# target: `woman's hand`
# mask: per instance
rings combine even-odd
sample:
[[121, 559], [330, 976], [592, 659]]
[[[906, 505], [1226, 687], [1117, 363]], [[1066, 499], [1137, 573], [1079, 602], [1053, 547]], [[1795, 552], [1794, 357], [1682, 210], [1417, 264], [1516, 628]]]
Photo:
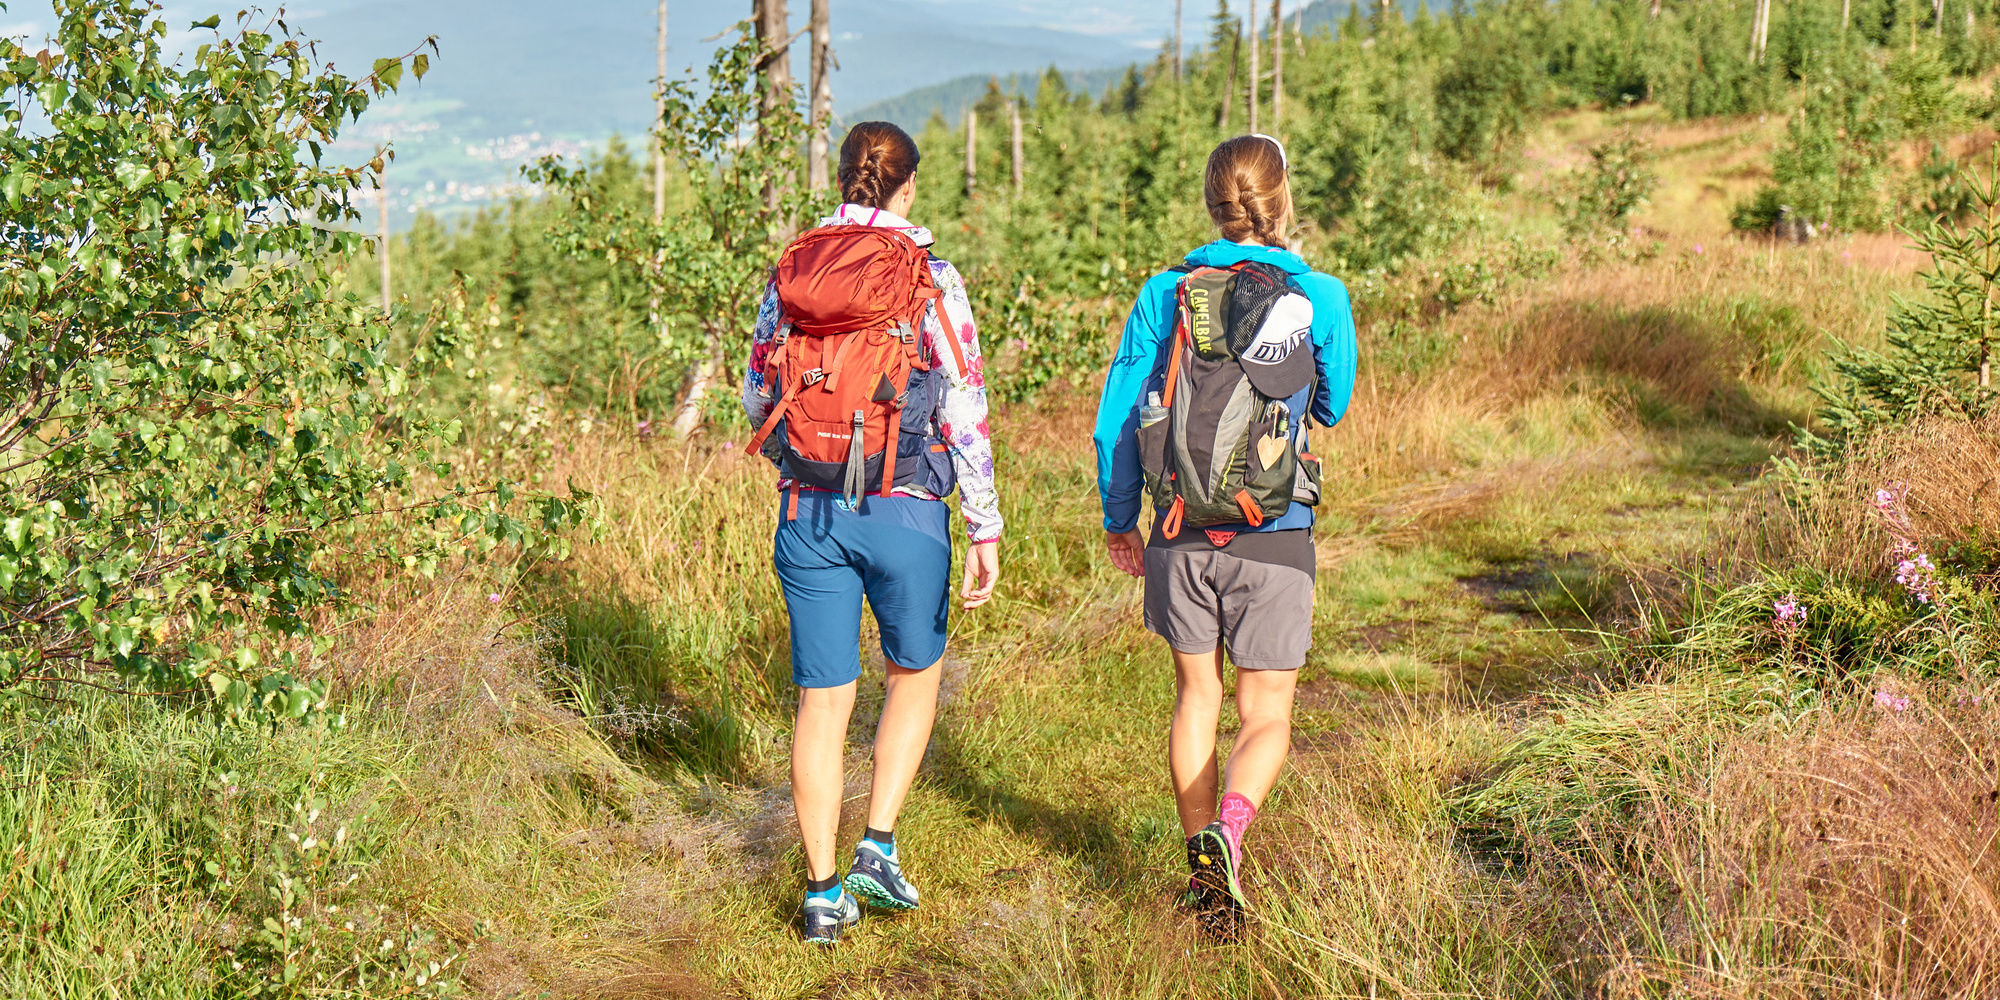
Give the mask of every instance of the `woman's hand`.
[[1106, 544], [1111, 560], [1117, 568], [1133, 577], [1144, 577], [1144, 554], [1146, 543], [1139, 531], [1135, 529], [1125, 533], [1106, 532]]
[[993, 595], [999, 578], [998, 541], [973, 543], [967, 553], [961, 592], [963, 610], [971, 610], [986, 604]]

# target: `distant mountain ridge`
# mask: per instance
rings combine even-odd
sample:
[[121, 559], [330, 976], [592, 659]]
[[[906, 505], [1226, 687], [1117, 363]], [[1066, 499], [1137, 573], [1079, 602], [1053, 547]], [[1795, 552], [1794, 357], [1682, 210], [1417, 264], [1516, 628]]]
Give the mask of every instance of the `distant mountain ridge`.
[[[535, 0], [312, 0], [309, 8], [290, 8], [284, 17], [293, 29], [316, 41], [319, 55], [351, 75], [366, 72], [374, 58], [408, 52], [435, 34], [440, 51], [422, 82], [406, 77], [403, 92], [380, 101], [328, 152], [347, 161], [366, 160], [378, 144], [392, 144], [397, 154], [387, 180], [402, 217], [419, 208], [450, 213], [503, 199], [520, 189], [519, 166], [544, 155], [583, 156], [616, 134], [641, 135], [650, 127], [654, 52], [654, 4], [645, 0], [568, 0], [558, 6]], [[994, 78], [1031, 96], [1042, 70], [1060, 66], [1071, 88], [1100, 94], [1132, 64], [1149, 61], [1172, 34], [1172, 4], [1162, 0], [833, 0], [836, 116], [843, 122], [885, 117], [918, 128], [935, 112], [957, 119]], [[669, 0], [670, 75], [702, 81], [709, 55], [752, 6], [747, 0], [697, 3]], [[208, 33], [188, 30], [189, 22], [219, 11], [229, 26], [239, 5], [212, 0], [163, 0], [169, 50], [192, 50]], [[6, 0], [0, 31], [38, 41], [56, 22], [48, 0]], [[1191, 49], [1206, 38], [1212, 6], [1188, 0], [1185, 40]], [[1319, 0], [1304, 12], [1309, 31], [1345, 15], [1350, 0]], [[792, 56], [799, 80], [807, 79], [807, 45], [795, 44]], [[803, 28], [807, 2], [791, 0], [794, 25]]]
[[[842, 124], [875, 120], [892, 121], [912, 130], [920, 128], [935, 114], [954, 124], [985, 94], [989, 83], [996, 83], [1003, 92], [1020, 94], [1030, 104], [1044, 69], [1004, 74], [971, 73], [918, 89], [838, 115]], [[1287, 25], [1297, 25], [1307, 34], [1334, 30], [1355, 6], [1367, 11], [1375, 6], [1367, 0], [1315, 0], [1301, 11], [1296, 8], [1286, 14]], [[1132, 66], [1150, 63], [1151, 55], [1141, 52], [1121, 65], [1096, 68], [1048, 65], [1062, 72], [1071, 89], [1100, 97]], [[1203, 10], [1199, 17], [1189, 16], [1183, 27], [1183, 43], [1191, 52], [1207, 40], [1211, 26], [1212, 10]], [[1399, 0], [1406, 17], [1413, 16], [1423, 4], [1421, 0]], [[1171, 28], [1163, 39], [1161, 52], [1171, 48]], [[1231, 5], [1232, 12], [1243, 9], [1240, 1]], [[1268, 28], [1260, 23], [1260, 32]]]

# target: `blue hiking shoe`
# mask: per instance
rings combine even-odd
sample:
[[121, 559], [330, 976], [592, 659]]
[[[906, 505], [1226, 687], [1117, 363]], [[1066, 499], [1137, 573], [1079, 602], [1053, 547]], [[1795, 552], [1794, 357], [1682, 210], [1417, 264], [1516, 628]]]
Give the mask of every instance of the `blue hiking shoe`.
[[902, 877], [899, 862], [871, 841], [864, 839], [857, 847], [850, 871], [843, 884], [846, 891], [873, 906], [900, 911], [915, 910], [919, 904], [918, 890]]
[[842, 891], [837, 900], [830, 901], [808, 895], [802, 914], [802, 936], [806, 943], [830, 945], [839, 943], [845, 929], [859, 922], [861, 918], [860, 905], [852, 895]]

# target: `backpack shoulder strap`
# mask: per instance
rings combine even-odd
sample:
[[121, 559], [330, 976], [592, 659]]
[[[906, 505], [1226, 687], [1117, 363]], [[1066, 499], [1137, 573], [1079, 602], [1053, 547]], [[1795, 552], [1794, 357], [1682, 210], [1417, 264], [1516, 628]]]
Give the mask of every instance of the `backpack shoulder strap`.
[[966, 359], [955, 332], [945, 312], [943, 291], [937, 285], [930, 267], [932, 257], [927, 249], [919, 248], [916, 261], [917, 278], [916, 307], [910, 325], [920, 333], [924, 311], [927, 307], [935, 311], [940, 333], [949, 347], [961, 379], [969, 377]]

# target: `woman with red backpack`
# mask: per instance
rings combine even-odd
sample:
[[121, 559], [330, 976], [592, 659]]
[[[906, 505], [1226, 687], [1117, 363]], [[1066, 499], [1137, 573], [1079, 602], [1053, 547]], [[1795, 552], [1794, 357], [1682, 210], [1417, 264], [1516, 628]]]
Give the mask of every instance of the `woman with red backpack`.
[[[970, 539], [959, 595], [963, 611], [983, 606], [995, 592], [1001, 531], [980, 349], [962, 278], [949, 262], [929, 255], [933, 235], [909, 221], [920, 154], [907, 132], [888, 122], [867, 122], [852, 128], [843, 143], [838, 174], [844, 204], [785, 250], [759, 311], [742, 403], [759, 432], [749, 445], [778, 465], [781, 489], [773, 557], [790, 616], [792, 670], [800, 692], [793, 743], [793, 795], [808, 871], [802, 935], [811, 943], [833, 944], [861, 915], [856, 897], [889, 910], [915, 910], [919, 895], [903, 874], [893, 827], [929, 742], [935, 716], [950, 601], [951, 543], [946, 498], [956, 486]], [[874, 612], [887, 665], [886, 699], [877, 730], [868, 826], [844, 881], [836, 871], [835, 846], [844, 782], [844, 743], [860, 673], [859, 626], [864, 595]]]
[[[1294, 217], [1285, 151], [1275, 138], [1255, 134], [1222, 142], [1208, 161], [1204, 189], [1206, 207], [1221, 237], [1145, 283], [1129, 316], [1102, 394], [1094, 438], [1108, 552], [1114, 566], [1144, 580], [1145, 624], [1171, 646], [1178, 695], [1169, 738], [1170, 771], [1191, 874], [1186, 904], [1214, 931], [1232, 931], [1245, 903], [1241, 882], [1244, 831], [1275, 784], [1287, 755], [1295, 681], [1310, 646], [1316, 568], [1311, 531], [1320, 490], [1320, 464], [1306, 445], [1306, 417], [1331, 428], [1346, 412], [1356, 375], [1356, 338], [1348, 295], [1340, 281], [1312, 269], [1285, 245]], [[1240, 729], [1219, 782], [1216, 738], [1224, 694], [1224, 655], [1234, 664]], [[1149, 540], [1138, 531], [1142, 494], [1150, 496], [1157, 517]]]

